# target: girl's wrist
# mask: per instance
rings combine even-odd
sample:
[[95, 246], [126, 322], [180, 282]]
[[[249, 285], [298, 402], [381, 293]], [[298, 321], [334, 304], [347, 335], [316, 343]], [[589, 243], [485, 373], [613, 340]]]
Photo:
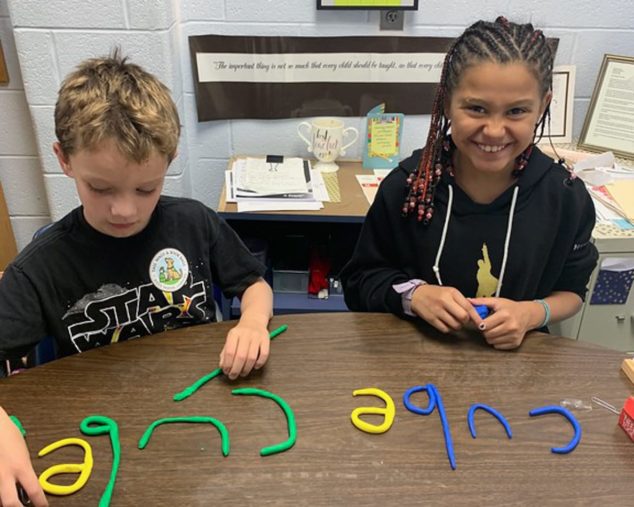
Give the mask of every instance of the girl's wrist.
[[531, 323], [531, 329], [539, 329], [544, 327], [548, 325], [550, 321], [551, 317], [551, 311], [550, 306], [546, 300], [542, 299], [536, 299], [532, 301], [535, 311], [535, 315]]

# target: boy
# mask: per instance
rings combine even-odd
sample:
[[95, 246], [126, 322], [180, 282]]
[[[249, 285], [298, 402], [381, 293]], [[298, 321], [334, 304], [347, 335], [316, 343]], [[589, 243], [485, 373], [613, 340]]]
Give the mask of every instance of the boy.
[[[212, 211], [194, 200], [160, 196], [168, 166], [175, 156], [180, 132], [178, 113], [167, 88], [153, 76], [114, 52], [111, 57], [87, 60], [62, 83], [55, 111], [56, 136], [54, 151], [65, 174], [74, 179], [82, 205], [51, 226], [22, 251], [0, 279], [0, 361], [22, 356], [47, 335], [54, 336], [60, 356], [177, 327], [215, 321], [215, 308], [212, 283], [218, 285], [228, 297], [241, 296], [241, 319], [228, 335], [220, 357], [220, 366], [232, 380], [264, 365], [269, 355], [268, 323], [272, 313], [272, 290], [262, 278], [265, 268], [252, 256], [231, 228]], [[15, 483], [21, 484], [36, 507], [48, 505], [30, 463], [24, 440], [0, 407], [0, 505], [14, 505], [17, 501]]]

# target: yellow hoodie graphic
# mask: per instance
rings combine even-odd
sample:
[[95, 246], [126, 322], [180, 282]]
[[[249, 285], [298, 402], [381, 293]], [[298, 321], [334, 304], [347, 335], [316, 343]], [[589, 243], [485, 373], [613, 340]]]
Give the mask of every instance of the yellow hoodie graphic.
[[476, 297], [494, 297], [498, 283], [498, 279], [494, 277], [491, 271], [491, 264], [486, 243], [483, 243], [482, 249], [483, 259], [478, 259], [477, 263], [478, 265], [478, 270], [476, 276], [478, 285]]

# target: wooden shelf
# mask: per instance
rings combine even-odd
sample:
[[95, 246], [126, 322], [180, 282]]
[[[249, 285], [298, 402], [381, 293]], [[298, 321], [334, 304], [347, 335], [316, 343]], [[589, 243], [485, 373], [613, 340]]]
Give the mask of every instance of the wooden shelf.
[[[223, 189], [217, 208], [218, 213], [225, 219], [238, 220], [294, 221], [316, 222], [320, 221], [329, 222], [348, 222], [359, 223], [363, 222], [369, 208], [369, 204], [356, 178], [356, 174], [372, 174], [372, 170], [363, 169], [360, 161], [338, 161], [340, 168], [336, 173], [342, 198], [341, 202], [324, 202], [324, 208], [316, 211], [273, 211], [238, 213], [236, 203], [226, 203], [226, 188]], [[234, 158], [228, 162], [230, 168], [233, 163]]]

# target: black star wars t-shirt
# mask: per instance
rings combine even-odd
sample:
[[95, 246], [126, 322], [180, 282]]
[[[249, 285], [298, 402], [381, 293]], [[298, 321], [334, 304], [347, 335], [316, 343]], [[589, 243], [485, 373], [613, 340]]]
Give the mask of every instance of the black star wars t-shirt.
[[54, 336], [61, 356], [95, 347], [179, 327], [216, 320], [212, 284], [218, 286], [228, 298], [238, 295], [265, 273], [265, 267], [253, 257], [232, 229], [210, 209], [195, 200], [162, 196], [159, 201], [150, 221], [143, 231], [129, 238], [115, 238], [100, 233], [86, 223], [80, 206], [48, 229], [21, 252], [0, 280], [0, 359], [24, 354], [46, 336]]

